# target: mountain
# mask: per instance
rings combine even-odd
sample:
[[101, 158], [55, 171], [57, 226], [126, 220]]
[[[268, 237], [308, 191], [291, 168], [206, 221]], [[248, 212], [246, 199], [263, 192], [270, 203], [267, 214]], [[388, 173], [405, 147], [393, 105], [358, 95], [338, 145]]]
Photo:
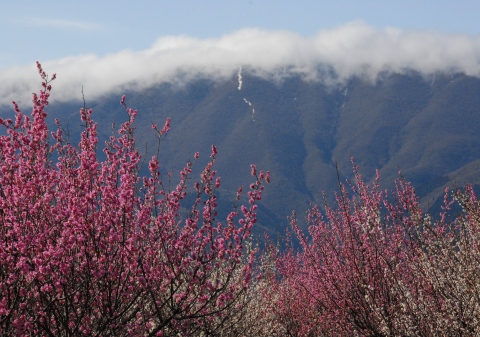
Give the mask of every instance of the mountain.
[[[259, 232], [282, 233], [288, 224], [287, 217], [295, 209], [300, 220], [311, 203], [323, 203], [322, 191], [329, 197], [338, 189], [337, 170], [342, 181], [352, 177], [352, 156], [367, 181], [373, 179], [376, 168], [380, 171], [382, 187], [392, 188], [399, 172], [414, 184], [426, 210], [438, 210], [445, 187], [460, 186], [468, 182], [480, 185], [480, 79], [462, 74], [438, 74], [427, 76], [414, 72], [381, 74], [375, 83], [354, 77], [341, 84], [327, 84], [291, 76], [274, 81], [244, 71], [240, 82], [237, 76], [225, 81], [197, 78], [181, 85], [162, 83], [141, 91], [126, 91], [128, 105], [138, 110], [137, 129], [138, 144], [149, 156], [156, 151], [156, 140], [150, 124], [162, 125], [167, 117], [171, 117], [171, 131], [160, 148], [162, 172], [172, 171], [175, 175], [197, 150], [201, 153], [200, 161], [195, 164], [198, 170], [205, 164], [211, 151], [211, 145], [215, 144], [219, 151], [216, 167], [223, 181], [219, 193], [226, 212], [239, 185], [247, 186], [251, 181], [249, 165], [255, 163], [258, 169], [270, 170], [273, 182], [266, 187], [259, 209]], [[93, 102], [86, 97], [87, 106], [94, 109], [93, 118], [98, 121], [101, 138], [110, 136], [112, 122], [121, 123], [126, 115], [119, 104], [120, 95], [111, 94]], [[50, 118], [58, 117], [74, 136], [80, 129], [78, 111], [84, 104], [71, 102], [51, 104]]]

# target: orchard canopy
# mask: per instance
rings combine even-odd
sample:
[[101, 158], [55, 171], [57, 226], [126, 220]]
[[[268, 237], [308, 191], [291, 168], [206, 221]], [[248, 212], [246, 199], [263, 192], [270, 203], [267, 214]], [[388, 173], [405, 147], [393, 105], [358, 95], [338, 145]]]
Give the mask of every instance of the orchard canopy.
[[[32, 114], [25, 115], [15, 102], [13, 118], [0, 118], [0, 310], [0, 335], [5, 336], [479, 336], [480, 329], [480, 203], [472, 186], [446, 190], [441, 214], [428, 214], [421, 209], [414, 187], [400, 176], [393, 191], [380, 189], [380, 176], [366, 183], [353, 162], [355, 180], [339, 184], [334, 203], [312, 206], [306, 216], [293, 213], [285, 241], [278, 244], [266, 237], [264, 246], [253, 244], [251, 232], [257, 220], [257, 204], [262, 198], [263, 184], [270, 182], [270, 174], [251, 165], [252, 182], [246, 194], [239, 187], [230, 213], [223, 220], [218, 215], [218, 191], [222, 182], [214, 167], [218, 152], [215, 145], [197, 182], [192, 170], [200, 154], [194, 153], [172, 185], [175, 175], [164, 177], [157, 156], [147, 159], [148, 174], [142, 177], [139, 172], [144, 161], [135, 143], [135, 118], [139, 112], [129, 107], [125, 96], [120, 99], [120, 108], [126, 119], [104, 144], [100, 144], [93, 111], [83, 106], [80, 110], [82, 130], [78, 144], [71, 143], [60, 122], [51, 130], [46, 121], [49, 100], [55, 75], [50, 77], [37, 63], [42, 89], [33, 96]], [[161, 143], [170, 129], [170, 118], [161, 129], [152, 123], [151, 132]]]

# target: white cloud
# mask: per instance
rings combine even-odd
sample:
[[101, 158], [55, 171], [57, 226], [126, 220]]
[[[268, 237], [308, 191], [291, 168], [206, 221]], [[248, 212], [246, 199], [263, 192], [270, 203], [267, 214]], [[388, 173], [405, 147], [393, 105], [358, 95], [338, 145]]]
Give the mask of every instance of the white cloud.
[[[95, 55], [83, 55], [44, 62], [44, 69], [49, 72], [56, 72], [58, 77], [54, 84], [53, 98], [57, 100], [81, 99], [81, 89], [83, 85], [86, 97], [90, 100], [111, 92], [121, 94], [125, 88], [141, 89], [159, 82], [183, 82], [199, 76], [206, 76], [217, 79], [231, 78], [237, 74], [239, 67], [265, 77], [276, 80], [292, 74], [298, 74], [309, 80], [341, 81], [353, 75], [361, 76], [374, 81], [381, 71], [401, 72], [410, 69], [426, 74], [438, 72], [464, 72], [469, 75], [480, 76], [480, 36], [458, 35], [446, 35], [430, 31], [403, 31], [393, 28], [379, 30], [360, 22], [354, 22], [331, 30], [322, 30], [312, 37], [305, 37], [286, 31], [267, 31], [256, 29], [244, 29], [222, 37], [202, 40], [184, 36], [169, 36], [158, 39], [149, 49], [142, 51], [126, 50], [100, 57]], [[29, 67], [14, 67], [0, 71], [0, 104], [16, 100], [24, 103], [29, 101], [31, 93], [38, 89], [38, 76], [33, 65]], [[324, 72], [318, 71], [320, 65], [331, 67], [338, 76], [334, 79], [327, 77]]]
[[102, 29], [101, 25], [92, 22], [84, 21], [67, 20], [59, 19], [52, 19], [32, 18], [18, 19], [14, 22], [24, 25], [39, 27], [47, 27], [57, 29], [70, 29], [84, 31], [94, 31]]

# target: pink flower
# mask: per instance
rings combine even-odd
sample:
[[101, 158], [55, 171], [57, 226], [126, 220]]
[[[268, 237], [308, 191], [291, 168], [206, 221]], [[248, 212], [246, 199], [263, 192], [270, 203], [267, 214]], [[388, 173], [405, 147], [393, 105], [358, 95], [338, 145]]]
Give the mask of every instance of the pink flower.
[[170, 118], [167, 118], [166, 122], [165, 122], [164, 126], [160, 132], [160, 134], [163, 134], [161, 135], [168, 133], [170, 129]]
[[210, 157], [212, 158], [218, 153], [217, 149], [215, 145], [212, 145], [212, 152]]

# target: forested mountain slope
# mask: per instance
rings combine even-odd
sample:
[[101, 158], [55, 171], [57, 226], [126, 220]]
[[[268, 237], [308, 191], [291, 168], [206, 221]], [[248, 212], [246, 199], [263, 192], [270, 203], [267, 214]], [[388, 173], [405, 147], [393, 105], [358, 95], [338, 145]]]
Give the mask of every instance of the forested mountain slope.
[[[206, 162], [212, 144], [217, 145], [219, 152], [217, 167], [220, 176], [224, 177], [220, 196], [225, 207], [229, 206], [239, 184], [249, 184], [249, 164], [254, 163], [272, 173], [272, 183], [267, 187], [259, 211], [260, 226], [257, 231], [282, 232], [288, 223], [286, 218], [294, 210], [302, 217], [310, 203], [323, 203], [322, 191], [331, 197], [337, 189], [336, 164], [342, 180], [352, 176], [351, 156], [366, 179], [374, 178], [376, 168], [380, 170], [382, 186], [391, 188], [400, 168], [403, 175], [412, 182], [421, 196], [425, 209], [438, 208], [445, 187], [480, 182], [480, 139], [477, 135], [480, 130], [480, 79], [460, 74], [422, 76], [414, 72], [403, 74], [384, 74], [374, 83], [354, 78], [342, 84], [329, 85], [292, 76], [277, 81], [267, 80], [245, 71], [240, 82], [236, 76], [227, 81], [217, 81], [201, 78], [180, 85], [160, 84], [138, 92], [126, 92], [129, 106], [139, 110], [137, 121], [137, 139], [140, 149], [146, 144], [146, 154], [156, 152], [156, 136], [151, 130], [152, 122], [162, 126], [167, 117], [171, 117], [171, 131], [160, 150], [162, 160], [160, 164], [165, 174], [170, 171], [176, 175], [197, 150], [201, 153], [199, 168]], [[120, 97], [114, 94], [91, 102], [86, 96], [86, 105], [94, 110], [93, 118], [100, 123], [100, 132], [103, 138], [109, 136], [113, 120], [119, 123], [126, 117], [118, 102]], [[51, 117], [57, 117], [72, 131], [80, 126], [78, 120], [79, 103], [57, 103], [50, 106]]]

